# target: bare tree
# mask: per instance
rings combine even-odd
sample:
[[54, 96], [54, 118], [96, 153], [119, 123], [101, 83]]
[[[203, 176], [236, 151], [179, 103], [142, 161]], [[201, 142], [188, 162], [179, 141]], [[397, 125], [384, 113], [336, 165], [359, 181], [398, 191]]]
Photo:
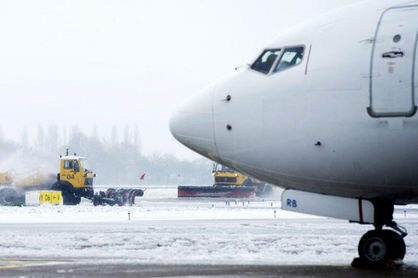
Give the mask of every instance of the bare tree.
[[54, 153], [57, 151], [59, 138], [58, 137], [58, 127], [56, 124], [52, 124], [48, 126], [47, 137], [47, 146], [48, 150], [50, 153]]
[[37, 148], [39, 151], [43, 151], [44, 150], [45, 142], [45, 135], [43, 127], [42, 128], [41, 124], [38, 124], [37, 133], [37, 139], [36, 144]]
[[133, 143], [140, 153], [141, 150], [140, 141], [140, 135], [139, 128], [137, 123], [135, 123], [133, 133]]
[[21, 145], [25, 148], [29, 147], [29, 135], [27, 127], [25, 127], [22, 132], [21, 141]]
[[114, 125], [112, 126], [111, 137], [111, 143], [114, 145], [116, 145], [118, 142], [119, 141], [118, 136], [118, 131], [116, 126]]
[[124, 142], [125, 144], [129, 144], [130, 142], [130, 133], [129, 126], [127, 123], [124, 128]]

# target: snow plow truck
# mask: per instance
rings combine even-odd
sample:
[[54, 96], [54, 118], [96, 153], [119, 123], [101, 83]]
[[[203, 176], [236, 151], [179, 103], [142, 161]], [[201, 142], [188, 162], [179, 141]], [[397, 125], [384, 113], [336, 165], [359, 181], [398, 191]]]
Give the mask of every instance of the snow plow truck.
[[93, 180], [96, 175], [89, 168], [87, 158], [75, 155], [69, 155], [67, 148], [66, 156], [60, 156], [60, 169], [58, 175], [46, 175], [39, 171], [34, 171], [27, 174], [22, 178], [17, 179], [12, 171], [0, 172], [0, 205], [20, 205], [25, 203], [25, 192], [30, 191], [48, 190], [61, 192], [62, 202], [65, 205], [76, 205], [80, 203], [82, 197], [91, 200], [94, 205], [116, 205], [134, 204], [136, 196], [143, 196], [144, 191], [140, 189], [116, 189], [110, 188], [105, 191], [94, 192], [93, 184]]

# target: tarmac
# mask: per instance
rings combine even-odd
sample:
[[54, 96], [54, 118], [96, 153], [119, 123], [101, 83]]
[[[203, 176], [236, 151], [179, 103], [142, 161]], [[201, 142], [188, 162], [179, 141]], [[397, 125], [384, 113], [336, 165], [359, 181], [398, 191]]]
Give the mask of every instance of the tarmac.
[[0, 277], [18, 277], [22, 278], [27, 277], [214, 277], [218, 278], [225, 277], [315, 277], [337, 277], [341, 278], [350, 277], [418, 277], [418, 267], [405, 265], [396, 269], [374, 270], [358, 269], [350, 266], [338, 265], [194, 265], [128, 264], [116, 262], [110, 262], [79, 261], [75, 259], [62, 259], [58, 260], [50, 259], [11, 259], [0, 259]]
[[[408, 249], [404, 265], [396, 269], [369, 270], [350, 267], [350, 262], [357, 253], [356, 246], [360, 237], [369, 227], [351, 224], [340, 220], [289, 215], [273, 206], [271, 201], [260, 200], [226, 206], [224, 201], [203, 200], [151, 199], [144, 198], [139, 206], [125, 207], [95, 207], [90, 204], [83, 204], [73, 207], [2, 207], [0, 214], [0, 277], [191, 277], [326, 277], [418, 277], [418, 212], [409, 208], [406, 216], [397, 212], [398, 222], [409, 229], [410, 233], [406, 239]], [[126, 218], [129, 210], [131, 219]], [[277, 209], [278, 215], [272, 213]]]

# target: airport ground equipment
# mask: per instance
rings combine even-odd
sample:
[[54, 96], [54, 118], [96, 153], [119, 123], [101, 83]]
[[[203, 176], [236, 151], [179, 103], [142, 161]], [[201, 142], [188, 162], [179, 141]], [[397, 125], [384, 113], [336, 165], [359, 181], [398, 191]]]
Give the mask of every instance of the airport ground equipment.
[[225, 186], [216, 187], [211, 186], [178, 186], [178, 198], [187, 197], [212, 198], [250, 198], [255, 196], [255, 192], [254, 188], [250, 187]]
[[214, 187], [230, 186], [249, 187], [255, 187], [255, 195], [259, 197], [264, 197], [270, 195], [272, 191], [272, 186], [268, 184], [262, 182], [237, 171], [235, 171], [223, 165], [219, 164], [215, 164], [213, 169], [214, 183]]
[[212, 173], [214, 178], [214, 182], [213, 186], [178, 186], [178, 197], [203, 197], [214, 198], [218, 197], [231, 198], [250, 198], [256, 196], [261, 197], [265, 197], [271, 194], [272, 186], [261, 182], [248, 176], [219, 164], [215, 164]]
[[76, 205], [80, 203], [82, 197], [92, 199], [94, 195], [93, 183], [93, 179], [96, 175], [88, 168], [87, 159], [83, 157], [77, 156], [76, 154], [72, 155], [74, 156], [68, 155], [68, 149], [65, 156], [61, 156], [60, 161], [60, 170], [57, 176], [57, 181], [53, 184], [51, 189], [58, 190], [62, 192], [63, 200], [64, 204], [69, 205]]
[[75, 155], [68, 155], [68, 148], [65, 156], [60, 156], [60, 169], [58, 175], [46, 175], [39, 171], [31, 172], [20, 178], [16, 178], [12, 172], [6, 172], [0, 173], [0, 205], [20, 205], [25, 203], [25, 192], [30, 191], [38, 191], [45, 190], [60, 191], [62, 196], [63, 205], [76, 205], [80, 203], [82, 197], [91, 200], [94, 205], [116, 205], [134, 204], [136, 196], [143, 196], [144, 191], [140, 189], [109, 189], [105, 192], [101, 191], [95, 193], [93, 187], [93, 180], [96, 175], [89, 168], [86, 158]]
[[0, 172], [0, 205], [21, 205], [25, 203], [25, 192], [32, 190], [51, 190], [52, 185], [56, 179], [56, 176], [52, 174], [46, 174], [40, 170], [35, 170], [23, 173], [18, 174], [11, 170], [6, 172]]
[[102, 205], [117, 205], [121, 206], [125, 204], [131, 205], [135, 204], [135, 197], [142, 197], [144, 193], [144, 190], [138, 189], [118, 189], [110, 188], [105, 191], [100, 191], [94, 195], [92, 201], [95, 206]]

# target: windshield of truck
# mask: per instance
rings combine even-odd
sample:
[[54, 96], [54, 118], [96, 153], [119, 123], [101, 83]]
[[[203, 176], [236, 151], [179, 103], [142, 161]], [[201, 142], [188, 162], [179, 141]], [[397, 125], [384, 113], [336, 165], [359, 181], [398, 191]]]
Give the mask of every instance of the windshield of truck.
[[215, 177], [215, 182], [218, 183], [234, 183], [234, 185], [237, 181], [237, 178], [233, 177]]
[[89, 164], [87, 159], [80, 159], [81, 166], [82, 170], [83, 168], [85, 172], [86, 171], [90, 170]]

